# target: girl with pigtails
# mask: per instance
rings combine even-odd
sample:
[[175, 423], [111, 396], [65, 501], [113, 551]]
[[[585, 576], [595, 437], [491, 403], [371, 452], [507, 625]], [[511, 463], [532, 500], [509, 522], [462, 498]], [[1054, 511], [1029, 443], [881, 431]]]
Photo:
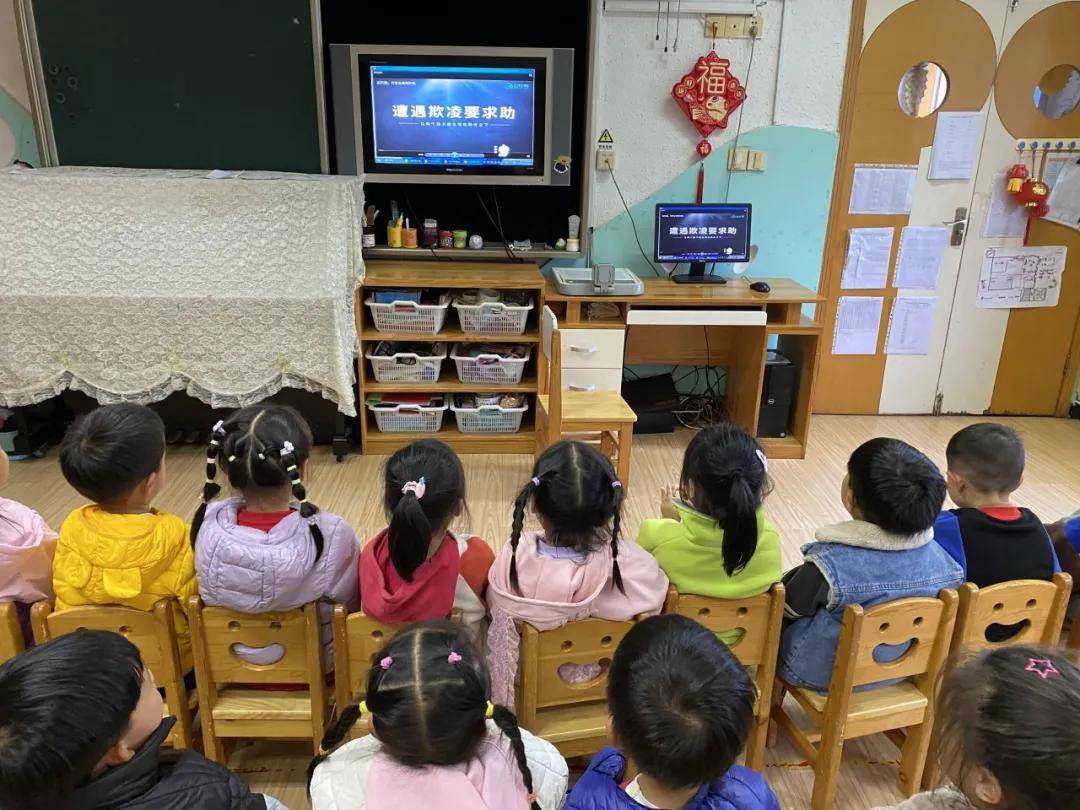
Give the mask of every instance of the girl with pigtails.
[[[656, 614], [663, 608], [669, 581], [653, 557], [634, 542], [621, 536], [621, 512], [625, 493], [609, 459], [587, 444], [564, 440], [551, 446], [537, 459], [532, 474], [515, 501], [511, 540], [502, 548], [490, 572], [488, 594], [492, 621], [487, 640], [495, 701], [513, 707], [514, 678], [518, 667], [519, 635], [515, 622], [526, 622], [542, 632], [575, 620], [591, 618], [625, 621], [641, 614]], [[564, 664], [559, 675], [569, 682], [583, 682], [599, 676], [599, 664]], [[530, 506], [542, 531], [524, 531], [525, 515]]]
[[[331, 626], [333, 602], [341, 602], [356, 608], [358, 540], [354, 531], [340, 516], [320, 510], [309, 501], [303, 480], [312, 446], [311, 430], [301, 415], [293, 408], [266, 404], [240, 409], [213, 427], [208, 453], [203, 499], [192, 521], [191, 532], [201, 596], [205, 604], [251, 613], [289, 610], [319, 601], [325, 664], [332, 667]], [[270, 664], [284, 653], [276, 644], [262, 649], [237, 645], [236, 653], [252, 663]], [[219, 465], [237, 495], [217, 501], [222, 488], [217, 479]]]
[[[552, 744], [519, 728], [512, 710], [493, 703], [489, 676], [467, 630], [444, 619], [409, 626], [397, 634], [373, 658], [362, 703], [339, 708], [335, 722], [325, 731], [320, 754], [309, 766], [309, 789], [313, 810], [439, 808], [443, 810], [557, 810], [563, 806], [568, 778], [567, 764]], [[337, 748], [356, 723], [362, 736]]]
[[465, 478], [461, 462], [452, 449], [440, 441], [429, 439], [411, 443], [389, 457], [384, 469], [384, 506], [390, 525], [365, 546], [360, 563], [360, 609], [377, 620], [390, 623], [414, 622], [450, 616], [453, 611], [460, 611], [462, 622], [476, 640], [480, 640], [487, 612], [485, 597], [488, 572], [495, 557], [489, 545], [479, 537], [450, 532], [450, 524], [465, 511]]

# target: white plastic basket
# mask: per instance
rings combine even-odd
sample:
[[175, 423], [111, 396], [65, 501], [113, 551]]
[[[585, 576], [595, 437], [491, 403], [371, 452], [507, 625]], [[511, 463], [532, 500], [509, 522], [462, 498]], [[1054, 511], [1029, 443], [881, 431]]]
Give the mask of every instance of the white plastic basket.
[[440, 304], [421, 304], [409, 301], [398, 301], [390, 303], [376, 303], [373, 296], [364, 301], [370, 310], [376, 331], [385, 332], [396, 332], [434, 334], [440, 332], [445, 322], [449, 305], [449, 295], [440, 297]]
[[520, 384], [525, 365], [531, 356], [531, 348], [527, 348], [525, 358], [506, 358], [496, 354], [483, 354], [473, 357], [461, 356], [457, 353], [463, 344], [456, 344], [453, 349], [450, 356], [455, 362], [458, 376], [461, 382], [481, 384]]
[[487, 302], [471, 305], [454, 302], [453, 306], [457, 310], [462, 330], [468, 333], [519, 335], [524, 333], [529, 313], [533, 308], [533, 302], [531, 298], [527, 305], [521, 306], [510, 305], [499, 302]]
[[389, 405], [368, 404], [368, 408], [374, 413], [378, 429], [382, 432], [435, 432], [440, 431], [444, 414], [448, 406], [444, 404], [440, 406], [424, 406], [407, 404]]
[[[422, 356], [408, 352], [398, 352], [393, 355], [379, 356], [373, 355], [370, 351], [364, 356], [370, 361], [376, 382], [436, 382], [440, 376], [442, 362], [447, 357], [445, 344], [436, 344], [439, 354], [430, 356]], [[403, 362], [411, 358], [413, 363]]]
[[519, 408], [504, 408], [498, 405], [486, 405], [474, 408], [464, 408], [451, 404], [450, 409], [454, 412], [458, 428], [461, 433], [513, 433], [519, 430], [524, 412], [529, 409], [527, 404]]

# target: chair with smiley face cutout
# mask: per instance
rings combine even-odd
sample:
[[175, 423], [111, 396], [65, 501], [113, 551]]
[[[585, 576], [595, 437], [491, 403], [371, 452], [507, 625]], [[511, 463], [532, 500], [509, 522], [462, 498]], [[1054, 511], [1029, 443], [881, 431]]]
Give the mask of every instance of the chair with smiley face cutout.
[[[615, 648], [635, 623], [593, 619], [570, 621], [562, 627], [540, 632], [526, 622], [522, 626], [520, 672], [515, 701], [519, 722], [522, 727], [554, 744], [564, 757], [591, 755], [608, 743], [608, 711], [606, 699], [607, 675]], [[559, 673], [563, 664], [580, 665], [599, 665], [600, 671], [596, 677], [584, 682], [569, 682]]]
[[[811, 810], [829, 810], [835, 806], [837, 781], [845, 740], [882, 732], [902, 750], [898, 786], [908, 797], [919, 790], [930, 743], [937, 684], [949, 650], [957, 608], [957, 593], [946, 589], [936, 598], [909, 598], [888, 602], [865, 610], [861, 605], [849, 605], [844, 612], [837, 652], [827, 694], [777, 680], [773, 695], [772, 717], [808, 759], [815, 773]], [[790, 693], [810, 721], [811, 729], [804, 729], [783, 705], [785, 691]], [[881, 646], [909, 645], [900, 657], [890, 662], [879, 662], [874, 654]], [[855, 691], [859, 687], [900, 678], [898, 683]]]
[[[312, 603], [293, 611], [247, 614], [216, 607], [204, 607], [198, 596], [189, 599], [189, 613], [206, 756], [224, 765], [226, 758], [224, 740], [231, 738], [303, 739], [311, 741], [314, 752], [318, 752], [327, 719], [328, 700], [323, 669], [317, 605]], [[280, 655], [273, 663], [255, 664], [237, 655], [237, 645], [253, 648], [269, 648], [276, 644]], [[253, 689], [252, 685], [301, 685], [305, 688], [294, 691], [273, 688]]]

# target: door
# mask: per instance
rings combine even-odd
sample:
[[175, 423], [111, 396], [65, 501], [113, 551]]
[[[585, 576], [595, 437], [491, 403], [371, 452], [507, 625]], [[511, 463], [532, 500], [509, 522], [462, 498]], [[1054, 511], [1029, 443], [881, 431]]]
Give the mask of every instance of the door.
[[[1067, 367], [1080, 305], [1080, 271], [1074, 270], [1072, 285], [1064, 284], [1060, 305], [1054, 309], [994, 310], [976, 308], [975, 297], [985, 247], [1020, 245], [1022, 239], [982, 236], [992, 191], [1009, 165], [1017, 161], [1016, 139], [1051, 136], [1070, 128], [1080, 136], [1080, 113], [1070, 112], [1051, 122], [1036, 106], [1032, 93], [1042, 73], [1059, 63], [1080, 64], [1078, 28], [1074, 17], [1080, 3], [1001, 0], [856, 0], [841, 121], [841, 143], [822, 274], [826, 331], [815, 398], [816, 411], [856, 413], [1007, 412], [1053, 413], [1066, 407], [1074, 371]], [[959, 218], [963, 231], [945, 247], [935, 290], [897, 290], [894, 285], [900, 239], [904, 226], [951, 226]], [[880, 164], [916, 167], [909, 214], [849, 214], [857, 165]], [[968, 180], [930, 180], [928, 176], [935, 130], [941, 112], [979, 112], [974, 141], [976, 159]], [[885, 283], [871, 289], [845, 289], [843, 272], [852, 228], [893, 228]], [[883, 297], [873, 354], [856, 355], [832, 353], [839, 299], [844, 296]], [[885, 354], [885, 342], [896, 297], [932, 298], [933, 313], [922, 354]], [[1036, 222], [1030, 244], [1065, 244], [1076, 235], [1064, 226]], [[1031, 335], [1043, 334], [1038, 362], [1032, 365]]]

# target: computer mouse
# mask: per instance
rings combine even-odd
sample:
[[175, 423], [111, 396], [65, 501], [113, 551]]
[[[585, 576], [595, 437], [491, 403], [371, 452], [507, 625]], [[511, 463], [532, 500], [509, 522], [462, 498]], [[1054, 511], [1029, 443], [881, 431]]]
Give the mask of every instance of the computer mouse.
[[763, 281], [756, 281], [749, 285], [750, 289], [759, 293], [769, 293], [771, 289], [770, 285]]

